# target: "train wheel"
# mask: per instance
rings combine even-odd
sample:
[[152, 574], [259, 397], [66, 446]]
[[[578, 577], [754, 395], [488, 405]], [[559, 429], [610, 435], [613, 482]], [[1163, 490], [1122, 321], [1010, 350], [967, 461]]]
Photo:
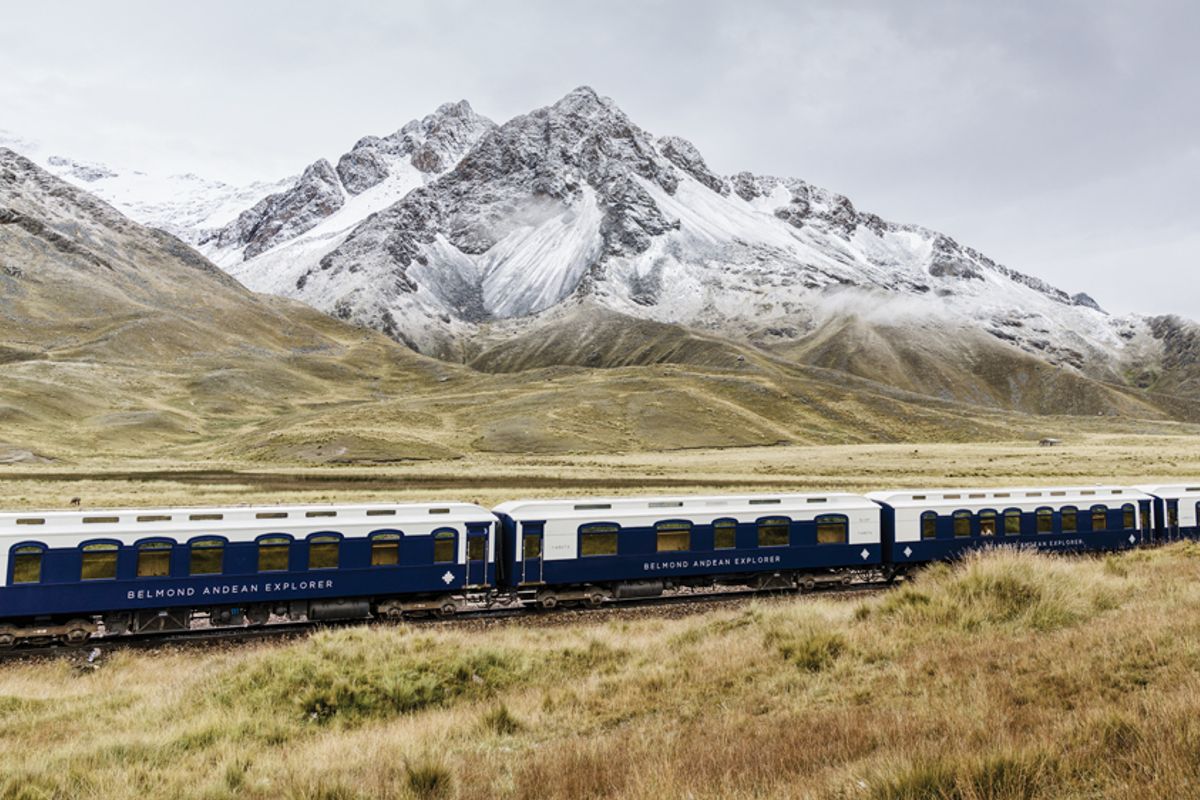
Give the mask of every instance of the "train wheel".
[[437, 615], [441, 617], [449, 617], [455, 615], [457, 612], [458, 608], [457, 604], [452, 601], [446, 601], [438, 608]]
[[599, 607], [604, 603], [605, 597], [603, 593], [597, 591], [589, 594], [587, 600], [591, 607]]
[[80, 619], [76, 619], [68, 622], [65, 627], [65, 631], [62, 635], [61, 638], [64, 643], [71, 646], [80, 646], [86, 642], [91, 638], [92, 632], [91, 627], [87, 621]]
[[8, 649], [15, 646], [17, 639], [17, 633], [16, 629], [10, 626], [0, 626], [0, 649]]
[[557, 595], [551, 594], [546, 594], [538, 597], [537, 601], [542, 609], [550, 610], [556, 608], [559, 602]]

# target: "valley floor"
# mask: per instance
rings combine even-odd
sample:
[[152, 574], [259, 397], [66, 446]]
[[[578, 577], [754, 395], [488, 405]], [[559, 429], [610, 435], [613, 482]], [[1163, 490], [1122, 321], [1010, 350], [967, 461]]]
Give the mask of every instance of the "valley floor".
[[447, 500], [454, 499], [489, 506], [511, 499], [551, 496], [688, 493], [865, 491], [905, 487], [1126, 484], [1195, 480], [1200, 474], [1200, 434], [1156, 435], [1088, 433], [1066, 439], [1061, 446], [1041, 447], [1034, 441], [937, 444], [884, 444], [726, 448], [581, 455], [480, 454], [455, 459], [415, 461], [367, 466], [299, 467], [258, 462], [220, 461], [91, 460], [42, 464], [0, 464], [0, 509], [64, 508], [77, 496], [84, 508], [126, 506]]
[[[1200, 766], [1200, 546], [1181, 544], [1105, 558], [1057, 558], [1002, 550], [952, 568], [930, 568], [912, 582], [868, 599], [783, 598], [675, 618], [578, 616], [561, 625], [377, 626], [319, 632], [302, 640], [210, 650], [119, 651], [88, 670], [77, 659], [0, 665], [0, 798], [481, 798], [1064, 798], [1194, 797]], [[85, 506], [455, 497], [486, 503], [536, 494], [867, 489], [919, 485], [987, 485], [1195, 480], [1200, 474], [1200, 437], [1094, 436], [1047, 449], [1028, 444], [791, 447], [576, 457], [487, 457], [374, 468], [273, 469], [241, 464], [117, 463], [0, 467], [0, 508], [52, 507], [81, 496]]]

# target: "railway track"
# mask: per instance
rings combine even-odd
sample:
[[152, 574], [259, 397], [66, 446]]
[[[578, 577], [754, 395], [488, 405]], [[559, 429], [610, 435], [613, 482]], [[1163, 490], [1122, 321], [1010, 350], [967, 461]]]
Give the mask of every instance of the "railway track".
[[408, 617], [400, 621], [360, 619], [330, 621], [278, 621], [259, 626], [229, 627], [203, 627], [168, 633], [145, 633], [93, 638], [79, 645], [58, 643], [0, 651], [0, 664], [61, 659], [74, 660], [81, 669], [100, 664], [107, 655], [122, 650], [198, 649], [247, 645], [265, 641], [301, 638], [317, 631], [353, 627], [393, 626], [400, 624], [436, 628], [473, 628], [483, 630], [504, 625], [559, 626], [618, 617], [681, 617], [753, 600], [792, 597], [850, 598], [882, 591], [893, 585], [883, 581], [870, 581], [843, 586], [834, 584], [802, 592], [746, 589], [710, 592], [684, 592], [650, 598], [608, 600], [600, 605], [564, 605], [554, 609], [537, 609], [515, 604], [469, 610], [450, 617]]

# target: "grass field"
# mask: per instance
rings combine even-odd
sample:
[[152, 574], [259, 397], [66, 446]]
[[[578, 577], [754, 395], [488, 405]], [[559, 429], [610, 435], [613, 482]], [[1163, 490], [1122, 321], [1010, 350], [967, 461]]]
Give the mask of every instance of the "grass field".
[[938, 444], [880, 444], [701, 449], [627, 453], [547, 455], [480, 453], [460, 458], [378, 465], [305, 467], [233, 460], [131, 460], [93, 459], [75, 462], [0, 466], [0, 509], [61, 508], [78, 496], [86, 509], [126, 505], [315, 502], [456, 499], [490, 505], [509, 499], [538, 496], [765, 491], [861, 491], [922, 486], [999, 486], [1027, 484], [1119, 484], [1188, 480], [1200, 477], [1200, 436], [1087, 433], [1069, 437], [1061, 447], [1042, 448], [1032, 441]]
[[862, 797], [867, 798], [1190, 797], [1200, 779], [1200, 547], [1180, 545], [1103, 559], [1060, 559], [1007, 552], [925, 572], [911, 584], [866, 600], [775, 599], [691, 617], [467, 630], [399, 626], [338, 630], [284, 645], [249, 646], [218, 652], [117, 653], [92, 672], [67, 661], [11, 666], [0, 671], [0, 797], [227, 798], [632, 798]]
[[[778, 598], [682, 617], [568, 617], [563, 622], [468, 627], [401, 625], [324, 631], [296, 641], [199, 651], [118, 652], [89, 670], [76, 659], [0, 665], [0, 798], [663, 798], [1125, 798], [1197, 796], [1200, 763], [1200, 547], [1186, 544], [1104, 558], [1059, 558], [1001, 551], [956, 566], [933, 568], [892, 591], [865, 599]], [[1195, 480], [1200, 474], [1200, 437], [1092, 434], [1051, 449], [1028, 443], [787, 447], [584, 456], [486, 457], [375, 467], [279, 468], [255, 463], [103, 462], [0, 467], [0, 508], [58, 507], [78, 495], [86, 506], [448, 498], [483, 502], [533, 495], [865, 489], [937, 484], [954, 486]]]

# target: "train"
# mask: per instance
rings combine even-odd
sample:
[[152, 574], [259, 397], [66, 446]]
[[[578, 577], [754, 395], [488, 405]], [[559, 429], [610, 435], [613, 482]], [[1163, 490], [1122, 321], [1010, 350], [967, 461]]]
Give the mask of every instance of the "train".
[[0, 648], [55, 643], [78, 645], [94, 638], [179, 631], [200, 627], [249, 627], [284, 620], [396, 619], [495, 608], [546, 609], [734, 587], [801, 591], [868, 580], [889, 581], [929, 562], [953, 560], [980, 548], [1007, 547], [1053, 552], [1107, 552], [1154, 545], [1200, 535], [1200, 485], [898, 490], [867, 493], [704, 495], [517, 500], [488, 508], [468, 503], [394, 503], [14, 512], [0, 514]]

